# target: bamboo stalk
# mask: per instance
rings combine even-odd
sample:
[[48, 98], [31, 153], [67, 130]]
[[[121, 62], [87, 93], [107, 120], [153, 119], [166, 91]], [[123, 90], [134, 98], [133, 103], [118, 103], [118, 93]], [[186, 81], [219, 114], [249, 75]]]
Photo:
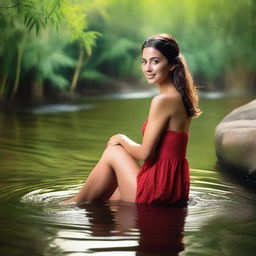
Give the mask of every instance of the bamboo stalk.
[[22, 58], [24, 46], [24, 44], [26, 36], [23, 36], [22, 41], [21, 39], [20, 45], [19, 43], [17, 49], [18, 55], [17, 53], [17, 58], [16, 73], [15, 80], [13, 88], [11, 95], [11, 101], [13, 101], [15, 97], [18, 90], [19, 83], [20, 81], [21, 65]]
[[81, 69], [84, 63], [84, 59], [85, 53], [84, 49], [81, 43], [79, 45], [79, 55], [75, 71], [73, 77], [72, 82], [70, 87], [70, 91], [72, 94], [77, 86], [77, 83], [80, 75]]
[[6, 84], [8, 78], [8, 74], [7, 72], [5, 73], [4, 74], [1, 80], [0, 89], [0, 99], [3, 99], [4, 97], [5, 92]]

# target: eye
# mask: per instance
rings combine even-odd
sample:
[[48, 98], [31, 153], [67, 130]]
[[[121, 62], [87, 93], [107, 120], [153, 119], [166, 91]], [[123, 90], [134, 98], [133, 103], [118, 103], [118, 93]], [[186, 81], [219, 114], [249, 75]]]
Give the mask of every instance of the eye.
[[158, 64], [159, 62], [159, 60], [153, 60], [152, 63], [154, 64]]
[[142, 59], [141, 62], [142, 65], [145, 65], [146, 64], [146, 60]]

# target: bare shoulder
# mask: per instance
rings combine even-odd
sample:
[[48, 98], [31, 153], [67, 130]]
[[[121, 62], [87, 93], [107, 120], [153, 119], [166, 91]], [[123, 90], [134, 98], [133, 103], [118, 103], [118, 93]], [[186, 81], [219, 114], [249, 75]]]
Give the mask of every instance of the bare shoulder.
[[163, 106], [169, 107], [176, 104], [180, 102], [181, 98], [179, 94], [167, 94], [162, 93], [164, 94], [160, 94], [154, 97], [151, 102], [152, 104], [152, 105], [164, 107]]

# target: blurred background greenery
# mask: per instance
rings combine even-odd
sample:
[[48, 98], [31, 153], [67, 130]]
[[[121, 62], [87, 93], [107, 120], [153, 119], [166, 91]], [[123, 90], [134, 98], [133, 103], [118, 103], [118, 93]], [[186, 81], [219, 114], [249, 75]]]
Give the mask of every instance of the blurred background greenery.
[[151, 0], [44, 0], [0, 0], [0, 27], [1, 31], [0, 46], [0, 101], [1, 105], [17, 106], [27, 104], [38, 104], [48, 102], [55, 102], [72, 99], [79, 100], [82, 96], [128, 89], [134, 90], [151, 88], [145, 85], [140, 69], [140, 48], [143, 41], [148, 37], [154, 34], [164, 32], [172, 34], [178, 41], [197, 84], [201, 87], [201, 91], [212, 92], [219, 92], [240, 94], [256, 92], [255, 80], [256, 58], [256, 0], [163, 0], [159, 1]]

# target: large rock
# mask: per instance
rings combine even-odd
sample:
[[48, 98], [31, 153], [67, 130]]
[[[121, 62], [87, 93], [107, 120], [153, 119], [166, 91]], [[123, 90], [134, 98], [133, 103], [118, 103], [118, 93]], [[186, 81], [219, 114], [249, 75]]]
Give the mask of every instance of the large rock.
[[220, 164], [230, 167], [230, 170], [238, 170], [246, 176], [250, 178], [255, 179], [256, 175], [256, 99], [247, 104], [240, 107], [234, 110], [224, 118], [216, 128], [215, 133], [215, 140], [216, 154], [219, 160]]

